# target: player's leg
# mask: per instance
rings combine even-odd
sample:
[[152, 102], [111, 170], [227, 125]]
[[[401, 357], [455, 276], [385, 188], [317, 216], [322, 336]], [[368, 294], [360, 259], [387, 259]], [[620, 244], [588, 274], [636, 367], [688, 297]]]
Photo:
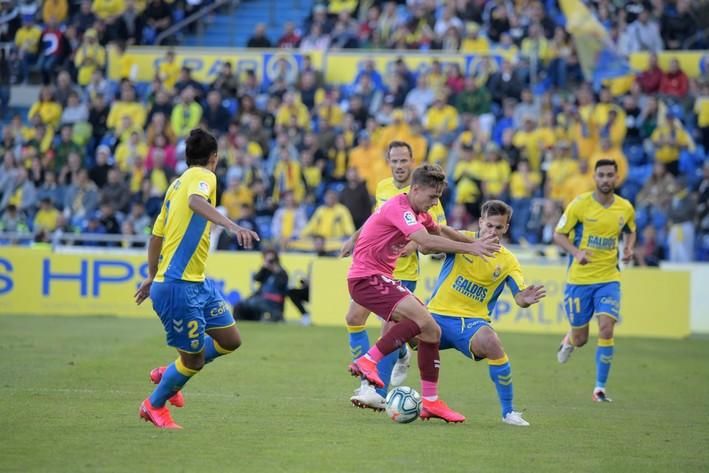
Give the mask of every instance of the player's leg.
[[[355, 360], [365, 354], [370, 348], [368, 333], [366, 329], [366, 324], [370, 311], [352, 300], [345, 319], [349, 337], [350, 350], [354, 361]], [[379, 412], [385, 408], [385, 402], [386, 389], [380, 388], [376, 388], [372, 385], [365, 378], [361, 378], [361, 384], [350, 398], [351, 403], [356, 407], [372, 409]]]
[[567, 284], [565, 288], [564, 297], [564, 308], [570, 324], [570, 330], [563, 338], [557, 353], [557, 359], [559, 363], [566, 363], [576, 347], [582, 347], [588, 341], [589, 323], [594, 313], [593, 296], [594, 287], [591, 285], [579, 285]]
[[520, 413], [513, 409], [513, 388], [511, 368], [508, 357], [505, 352], [501, 342], [495, 331], [484, 321], [480, 319], [466, 319], [466, 325], [472, 324], [471, 329], [475, 329], [475, 324], [479, 327], [469, 340], [469, 351], [476, 360], [488, 359], [489, 375], [496, 389], [501, 407], [503, 423], [518, 426], [529, 426], [528, 422], [523, 419]]
[[619, 283], [609, 283], [599, 287], [594, 295], [594, 303], [598, 317], [599, 329], [598, 344], [596, 350], [596, 382], [592, 396], [593, 400], [600, 402], [609, 402], [612, 400], [607, 397], [605, 389], [609, 374], [614, 353], [614, 327], [618, 319], [620, 303], [620, 287]]
[[[397, 354], [396, 359], [391, 372], [390, 384], [393, 386], [399, 386], [403, 384], [406, 378], [410, 366], [411, 354], [407, 344], [403, 344]], [[417, 283], [418, 282], [409, 280], [401, 280], [400, 283], [414, 295]]]
[[390, 338], [396, 348], [407, 341], [406, 334], [413, 330], [404, 326], [414, 324], [420, 332], [418, 336], [417, 352], [421, 383], [422, 405], [421, 416], [423, 420], [438, 418], [450, 422], [456, 423], [465, 421], [465, 416], [451, 409], [438, 397], [438, 382], [440, 366], [440, 358], [439, 354], [441, 335], [441, 328], [421, 302], [412, 295], [407, 295], [396, 307], [392, 314], [392, 319], [398, 323], [391, 328], [387, 335], [398, 331], [398, 334]]
[[210, 280], [204, 281], [204, 289], [207, 296], [204, 306], [203, 312], [206, 325], [206, 332], [204, 348], [205, 363], [209, 363], [218, 357], [232, 353], [241, 346], [242, 340], [234, 318], [229, 308], [228, 304]]

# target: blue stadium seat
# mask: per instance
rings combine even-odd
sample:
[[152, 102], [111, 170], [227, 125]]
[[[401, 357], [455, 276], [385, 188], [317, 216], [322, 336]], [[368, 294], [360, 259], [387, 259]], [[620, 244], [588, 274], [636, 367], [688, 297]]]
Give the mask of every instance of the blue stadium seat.
[[636, 166], [646, 164], [646, 155], [644, 150], [641, 145], [631, 145], [629, 146], [625, 146], [623, 150], [628, 160], [628, 163], [632, 166]]
[[262, 241], [263, 240], [267, 240], [271, 239], [271, 226], [272, 218], [269, 216], [256, 216], [255, 220], [258, 227], [258, 233]]

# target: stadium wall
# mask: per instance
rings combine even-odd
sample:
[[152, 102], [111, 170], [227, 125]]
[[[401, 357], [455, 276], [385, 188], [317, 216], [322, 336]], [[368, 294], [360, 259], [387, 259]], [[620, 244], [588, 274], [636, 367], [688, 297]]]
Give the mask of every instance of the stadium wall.
[[[466, 75], [475, 72], [485, 56], [494, 59], [493, 66], [505, 59], [514, 59], [512, 55], [496, 52], [485, 54], [451, 54], [442, 52], [356, 51], [312, 52], [307, 53], [316, 69], [323, 71], [326, 81], [331, 84], [346, 84], [351, 83], [366, 60], [374, 60], [380, 74], [392, 69], [397, 58], [403, 58], [409, 68], [414, 71], [428, 67], [433, 59], [437, 59], [444, 64], [458, 63]], [[194, 79], [206, 83], [214, 81], [223, 62], [230, 61], [236, 73], [242, 73], [250, 69], [267, 85], [277, 76], [279, 62], [285, 61], [288, 70], [296, 74], [306, 55], [297, 51], [222, 48], [179, 47], [175, 50], [177, 64], [191, 68]], [[151, 47], [134, 47], [128, 49], [124, 58], [119, 58], [114, 49], [109, 51], [108, 75], [111, 80], [120, 80], [121, 61], [124, 59], [137, 66], [135, 80], [146, 83], [152, 80], [156, 70], [169, 48]], [[696, 77], [709, 72], [709, 53], [698, 51], [669, 51], [658, 54], [660, 67], [666, 69], [672, 57], [678, 59], [683, 70], [689, 77]], [[635, 53], [630, 56], [630, 65], [639, 72], [646, 69], [649, 62], [649, 53]]]
[[[45, 249], [3, 248], [0, 258], [0, 314], [39, 315], [115, 315], [133, 317], [153, 317], [150, 305], [136, 306], [132, 297], [138, 285], [148, 272], [144, 253], [81, 252], [64, 254]], [[622, 273], [623, 295], [618, 335], [681, 338], [693, 332], [709, 332], [709, 317], [704, 290], [709, 286], [709, 266], [698, 266], [685, 269], [670, 270], [631, 268]], [[563, 289], [565, 270], [560, 266], [524, 266], [528, 284], [545, 284], [548, 295], [543, 302], [529, 309], [518, 309], [508, 291], [500, 298], [494, 316], [496, 330], [535, 333], [564, 333], [567, 329], [563, 308]], [[311, 255], [282, 254], [282, 263], [290, 274], [291, 285], [311, 276], [311, 311], [314, 324], [341, 326], [349, 301], [346, 284], [348, 261], [334, 258], [317, 258]], [[231, 300], [249, 295], [253, 289], [251, 276], [262, 265], [259, 253], [217, 253], [209, 259], [209, 275]], [[430, 296], [437, 278], [440, 262], [424, 256], [417, 295], [424, 300]], [[286, 311], [287, 319], [297, 319], [297, 313], [291, 305]], [[372, 317], [370, 324], [378, 324]]]

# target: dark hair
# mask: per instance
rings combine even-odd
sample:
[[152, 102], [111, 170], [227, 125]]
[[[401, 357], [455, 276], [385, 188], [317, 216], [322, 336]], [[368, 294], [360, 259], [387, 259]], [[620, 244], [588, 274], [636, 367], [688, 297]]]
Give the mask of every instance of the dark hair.
[[413, 173], [411, 186], [418, 185], [424, 187], [438, 188], [446, 186], [446, 175], [440, 166], [436, 164], [430, 164], [426, 163], [416, 168]]
[[599, 167], [606, 166], [613, 166], [616, 172], [617, 170], [618, 172], [618, 166], [616, 162], [614, 160], [610, 159], [602, 159], [598, 161], [597, 161], [594, 167], [594, 171], [596, 171]]
[[212, 154], [217, 153], [217, 141], [210, 133], [198, 128], [192, 130], [186, 141], [186, 161], [188, 166], [206, 166]]
[[280, 261], [278, 253], [275, 249], [271, 248], [266, 248], [268, 249], [263, 250], [262, 255], [265, 261], [269, 255], [273, 255], [273, 261], [279, 264], [280, 264]]
[[504, 202], [500, 200], [490, 200], [485, 202], [482, 206], [481, 211], [481, 216], [484, 218], [492, 216], [507, 216], [507, 223], [511, 220], [513, 209], [509, 205]]
[[393, 141], [389, 143], [387, 150], [387, 159], [389, 158], [391, 150], [394, 148], [404, 147], [408, 150], [409, 156], [412, 160], [413, 158], [413, 154], [411, 146], [406, 142], [402, 141]]

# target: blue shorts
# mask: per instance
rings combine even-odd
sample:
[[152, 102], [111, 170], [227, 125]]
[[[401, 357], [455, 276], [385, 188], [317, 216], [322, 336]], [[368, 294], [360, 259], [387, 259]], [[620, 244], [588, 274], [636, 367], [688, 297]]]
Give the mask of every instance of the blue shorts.
[[174, 281], [154, 282], [151, 287], [150, 294], [154, 310], [158, 315], [165, 329], [167, 344], [187, 353], [197, 353], [203, 350], [206, 330], [227, 327], [236, 324], [228, 305], [209, 279], [202, 282]]
[[476, 357], [470, 350], [470, 342], [474, 335], [483, 327], [488, 327], [492, 328], [488, 321], [482, 318], [476, 318], [454, 317], [440, 315], [436, 313], [432, 314], [434, 319], [441, 329], [440, 350], [454, 348], [466, 356], [474, 359], [478, 361], [483, 358]]
[[594, 315], [606, 315], [618, 321], [621, 297], [620, 282], [611, 282], [606, 283], [585, 285], [566, 284], [564, 294], [564, 306], [566, 314], [572, 328], [582, 328], [589, 324]]
[[412, 281], [408, 280], [399, 280], [400, 283], [413, 294], [415, 291], [417, 285], [417, 281], [415, 280]]

